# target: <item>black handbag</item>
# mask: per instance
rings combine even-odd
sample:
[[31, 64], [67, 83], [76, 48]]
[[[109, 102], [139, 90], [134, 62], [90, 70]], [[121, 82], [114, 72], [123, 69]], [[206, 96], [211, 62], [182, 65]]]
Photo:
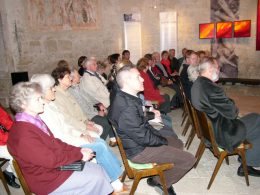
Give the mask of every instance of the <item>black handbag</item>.
[[74, 171], [82, 171], [84, 167], [85, 163], [85, 161], [79, 160], [80, 161], [76, 161], [70, 164], [66, 165], [65, 165], [58, 167], [58, 170], [63, 171], [69, 171], [67, 170]]

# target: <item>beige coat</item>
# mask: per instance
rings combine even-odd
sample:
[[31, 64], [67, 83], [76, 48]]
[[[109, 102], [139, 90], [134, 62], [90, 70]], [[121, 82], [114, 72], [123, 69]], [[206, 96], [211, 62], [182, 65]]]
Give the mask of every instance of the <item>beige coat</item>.
[[98, 137], [102, 134], [103, 130], [103, 128], [99, 125], [95, 124], [95, 125], [99, 130], [99, 134], [97, 135], [92, 131], [87, 131], [86, 127], [86, 123], [88, 120], [87, 116], [84, 114], [79, 105], [75, 99], [68, 91], [69, 90], [63, 90], [60, 86], [56, 86], [56, 98], [54, 102], [54, 103], [59, 111], [63, 114], [65, 121], [76, 129], [80, 131], [84, 134], [88, 133], [92, 136], [94, 137]]
[[93, 75], [90, 74], [92, 73], [85, 72], [81, 80], [80, 85], [80, 91], [83, 97], [86, 96], [92, 99], [93, 104], [98, 103], [103, 103], [104, 106], [107, 107], [110, 105], [109, 92], [106, 87], [100, 80], [100, 79]]

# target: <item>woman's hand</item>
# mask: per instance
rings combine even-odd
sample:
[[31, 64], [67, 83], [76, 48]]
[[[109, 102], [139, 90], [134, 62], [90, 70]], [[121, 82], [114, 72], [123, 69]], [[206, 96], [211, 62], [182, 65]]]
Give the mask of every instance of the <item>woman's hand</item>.
[[94, 159], [95, 155], [93, 151], [94, 150], [92, 150], [88, 148], [83, 148], [82, 147], [81, 152], [83, 156], [82, 160], [85, 161], [90, 161], [93, 157]]
[[95, 139], [89, 135], [85, 134], [87, 135], [83, 135], [81, 136], [86, 142], [91, 143], [95, 141]]

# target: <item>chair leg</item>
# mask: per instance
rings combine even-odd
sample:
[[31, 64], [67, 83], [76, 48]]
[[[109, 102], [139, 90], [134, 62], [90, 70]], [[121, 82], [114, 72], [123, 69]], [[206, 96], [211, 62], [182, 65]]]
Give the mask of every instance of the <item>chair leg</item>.
[[134, 181], [129, 195], [134, 195], [134, 194], [136, 190], [138, 185], [141, 178], [141, 176], [140, 175], [136, 175], [134, 178]]
[[9, 195], [11, 194], [8, 186], [4, 177], [2, 170], [0, 170], [0, 179], [1, 179], [7, 193]]
[[187, 149], [188, 150], [195, 136], [195, 131], [193, 127], [191, 128], [193, 129], [191, 129], [189, 137], [187, 142], [186, 142], [185, 146]]
[[124, 171], [121, 178], [121, 182], [124, 182], [126, 177], [126, 171]]
[[227, 155], [225, 158], [225, 160], [227, 165], [229, 165], [229, 159]]
[[241, 157], [243, 169], [245, 174], [245, 178], [247, 186], [249, 186], [249, 184], [248, 171], [247, 167], [245, 154], [245, 150], [240, 150], [239, 153]]
[[202, 140], [201, 140], [200, 144], [195, 156], [197, 159], [195, 165], [194, 163], [194, 168], [196, 168], [204, 152], [206, 147], [205, 146]]
[[185, 112], [182, 120], [181, 125], [182, 127], [187, 117], [187, 114]]
[[182, 135], [185, 136], [189, 128], [189, 127], [191, 124], [188, 118], [186, 121], [186, 122], [185, 126], [182, 132]]
[[168, 190], [167, 189], [165, 177], [163, 172], [159, 172], [159, 174], [162, 186], [163, 186], [164, 194], [164, 195], [168, 195]]
[[216, 176], [223, 161], [227, 154], [226, 152], [221, 152], [217, 163], [213, 172], [212, 176], [208, 185], [207, 189], [211, 189], [210, 188]]

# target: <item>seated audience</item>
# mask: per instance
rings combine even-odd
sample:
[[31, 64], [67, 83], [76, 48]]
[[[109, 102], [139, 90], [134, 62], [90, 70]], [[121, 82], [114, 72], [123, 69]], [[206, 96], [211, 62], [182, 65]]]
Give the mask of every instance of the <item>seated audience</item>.
[[184, 89], [184, 91], [188, 99], [191, 100], [191, 90], [192, 82], [189, 80], [188, 75], [188, 68], [191, 66], [197, 66], [199, 61], [198, 55], [193, 51], [192, 50], [188, 50], [186, 53], [186, 59], [185, 59], [187, 64], [183, 64], [183, 68], [181, 73], [180, 75], [180, 79]]
[[[119, 136], [120, 137], [128, 159], [136, 163], [155, 163], [159, 164], [164, 163], [174, 163], [174, 167], [172, 169], [165, 171], [166, 184], [168, 189], [168, 194], [171, 195], [175, 194], [171, 184], [175, 183], [185, 175], [192, 167], [195, 162], [195, 158], [190, 153], [183, 151], [183, 142], [176, 137], [163, 137], [158, 130], [154, 129], [146, 120], [142, 107], [142, 103], [137, 95], [140, 92], [144, 90], [143, 81], [138, 70], [133, 66], [127, 65], [120, 69], [116, 79], [120, 88], [116, 95], [115, 99], [112, 103], [108, 116], [112, 123], [115, 127]], [[148, 185], [162, 187], [159, 181], [158, 177], [152, 177], [147, 180]]]
[[80, 106], [75, 99], [69, 92], [68, 90], [71, 86], [71, 82], [70, 71], [68, 68], [64, 67], [58, 67], [53, 70], [52, 75], [53, 76], [55, 80], [56, 90], [56, 98], [54, 102], [59, 111], [62, 113], [66, 121], [72, 126], [81, 131], [85, 134], [87, 131], [91, 136], [96, 137], [100, 137], [103, 131], [103, 128], [99, 125], [95, 124], [94, 122], [89, 120], [85, 114], [83, 112]]
[[8, 185], [15, 188], [20, 188], [20, 185], [16, 183], [14, 173], [15, 173], [14, 169], [12, 165], [12, 157], [8, 151], [7, 148], [7, 143], [9, 132], [10, 129], [13, 124], [13, 121], [9, 114], [4, 110], [0, 104], [0, 106], [0, 148], [0, 158], [4, 158], [10, 160], [8, 163], [8, 165], [3, 173]]
[[171, 76], [172, 72], [170, 59], [169, 61], [168, 57], [169, 57], [168, 51], [164, 50], [163, 52], [162, 50], [161, 56], [162, 60], [161, 58], [161, 63], [164, 67], [167, 72], [168, 76]]
[[182, 51], [182, 58], [181, 56], [178, 60], [179, 72], [178, 70], [179, 74], [181, 73], [183, 68], [183, 64], [186, 64], [185, 56], [187, 51], [189, 51], [185, 48], [183, 48]]
[[147, 54], [143, 57], [146, 58], [148, 61], [148, 68], [147, 73], [153, 82], [154, 86], [158, 87], [162, 93], [169, 94], [171, 98], [171, 108], [175, 108], [179, 107], [182, 101], [181, 102], [181, 97], [179, 87], [176, 83], [177, 82], [173, 82], [174, 79], [171, 80], [166, 78], [162, 75], [159, 74], [154, 71], [155, 65], [155, 61], [152, 57], [152, 54]]
[[109, 92], [104, 82], [96, 72], [97, 70], [97, 63], [95, 58], [91, 57], [90, 59], [86, 60], [86, 61], [83, 65], [84, 69], [85, 67], [85, 72], [83, 76], [79, 85], [80, 87], [80, 92], [84, 98], [85, 96], [89, 97], [92, 102], [93, 105], [98, 103], [102, 103], [107, 109], [110, 104], [109, 96]]
[[[69, 145], [54, 137], [52, 133], [38, 115], [44, 111], [44, 103], [42, 99], [42, 93], [41, 88], [38, 83], [25, 82], [21, 82], [12, 87], [10, 98], [10, 107], [16, 112], [14, 125], [11, 128], [7, 145], [9, 151], [19, 164], [24, 177], [29, 186], [30, 190], [35, 194], [44, 195], [48, 194], [52, 195], [73, 194], [100, 194], [109, 195], [113, 190], [109, 178], [104, 170], [97, 164], [89, 162], [94, 156], [93, 150], [86, 148], [81, 148]], [[79, 160], [86, 161], [83, 171], [60, 171], [58, 167], [72, 163]]]
[[31, 81], [36, 82], [40, 85], [42, 89], [43, 99], [45, 104], [43, 113], [39, 115], [40, 117], [51, 130], [52, 128], [52, 132], [55, 138], [57, 138], [68, 144], [78, 147], [85, 148], [89, 148], [96, 152], [96, 157], [97, 163], [103, 167], [106, 171], [111, 179], [112, 183], [111, 183], [115, 191], [122, 191], [123, 185], [118, 178], [122, 173], [121, 164], [115, 155], [107, 146], [105, 142], [101, 139], [97, 138], [93, 138], [87, 134], [84, 134], [68, 124], [64, 119], [63, 115], [59, 111], [53, 102], [55, 99], [55, 81], [50, 75], [46, 74], [37, 74], [32, 76]]
[[[70, 93], [76, 100], [80, 106], [85, 115], [89, 118], [91, 118], [91, 121], [95, 122], [96, 124], [101, 125], [103, 129], [103, 133], [99, 136], [105, 141], [109, 134], [109, 136], [110, 142], [109, 140], [109, 145], [112, 147], [117, 146], [116, 141], [114, 133], [110, 123], [109, 122], [107, 118], [107, 110], [102, 103], [100, 103], [93, 105], [91, 101], [91, 97], [87, 96], [89, 95], [87, 94], [83, 97], [80, 91], [79, 85], [80, 81], [80, 76], [77, 71], [77, 70], [73, 69], [70, 75], [72, 80], [72, 86], [68, 89]], [[101, 74], [100, 77], [102, 77]]]
[[169, 76], [165, 68], [161, 63], [160, 57], [160, 53], [158, 52], [153, 52], [152, 56], [153, 56], [154, 61], [155, 59], [155, 67], [153, 69], [154, 73], [157, 73], [155, 74], [163, 76], [168, 79], [170, 78], [170, 74]]
[[[249, 175], [260, 177], [260, 170], [254, 169], [254, 167], [260, 167], [260, 115], [253, 113], [246, 115], [240, 118], [238, 115], [239, 111], [234, 102], [234, 101], [227, 97], [223, 89], [215, 83], [219, 77], [219, 72], [217, 62], [214, 58], [205, 58], [199, 66], [199, 72], [200, 76], [196, 79], [192, 87], [191, 91], [192, 103], [196, 109], [206, 113], [212, 123], [217, 143], [220, 147], [225, 149], [229, 151], [233, 151], [233, 149], [241, 144], [245, 140], [249, 141], [253, 145], [252, 149], [246, 150], [246, 159], [248, 171]], [[244, 176], [242, 165], [239, 166], [237, 174], [240, 176]]]
[[78, 71], [78, 74], [79, 72], [80, 76], [84, 76], [83, 75], [85, 71], [84, 67], [83, 66], [84, 61], [88, 60], [87, 59], [87, 57], [85, 56], [81, 56], [80, 58], [79, 56], [78, 63], [79, 68], [80, 67]]
[[161, 112], [165, 113], [169, 113], [171, 111], [170, 108], [171, 107], [170, 102], [170, 98], [168, 94], [162, 94], [159, 90], [159, 89], [155, 87], [152, 81], [147, 73], [148, 69], [148, 61], [146, 58], [142, 58], [138, 60], [137, 65], [137, 69], [139, 70], [140, 74], [144, 81], [144, 92], [143, 90], [145, 100], [153, 101], [157, 102], [159, 106], [158, 108]]
[[175, 49], [171, 48], [173, 49], [169, 49], [169, 56], [168, 58], [170, 62], [170, 66], [172, 71], [174, 74], [178, 74], [179, 69], [179, 65], [178, 60], [175, 56]]
[[133, 64], [130, 60], [130, 51], [128, 50], [123, 50], [122, 55], [122, 63], [125, 65], [132, 65]]

